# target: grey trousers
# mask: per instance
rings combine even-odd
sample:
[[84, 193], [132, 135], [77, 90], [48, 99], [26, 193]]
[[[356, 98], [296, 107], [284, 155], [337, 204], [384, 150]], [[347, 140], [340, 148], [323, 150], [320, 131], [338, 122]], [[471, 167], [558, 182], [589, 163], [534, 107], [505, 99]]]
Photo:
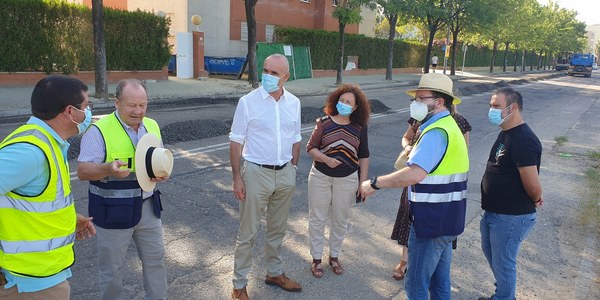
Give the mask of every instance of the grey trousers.
[[290, 162], [282, 170], [273, 170], [261, 167], [256, 164], [245, 162], [242, 172], [246, 190], [246, 199], [240, 202], [240, 224], [236, 241], [236, 246], [234, 260], [234, 271], [233, 286], [237, 289], [243, 288], [248, 282], [247, 276], [251, 269], [252, 257], [252, 251], [258, 229], [263, 215], [266, 209], [267, 227], [265, 237], [265, 262], [267, 266], [267, 276], [277, 276], [283, 273], [283, 265], [281, 257], [281, 247], [287, 228], [287, 221], [292, 198], [295, 187], [296, 170]]
[[100, 291], [102, 300], [124, 300], [122, 276], [128, 270], [125, 270], [127, 249], [132, 238], [136, 244], [138, 255], [142, 263], [143, 273], [143, 283], [145, 291], [145, 299], [167, 299], [167, 281], [164, 263], [164, 255], [163, 230], [161, 220], [154, 216], [151, 205], [151, 201], [144, 201], [142, 208], [142, 217], [139, 223], [135, 227], [127, 229], [106, 229], [96, 226], [98, 265], [100, 276]]

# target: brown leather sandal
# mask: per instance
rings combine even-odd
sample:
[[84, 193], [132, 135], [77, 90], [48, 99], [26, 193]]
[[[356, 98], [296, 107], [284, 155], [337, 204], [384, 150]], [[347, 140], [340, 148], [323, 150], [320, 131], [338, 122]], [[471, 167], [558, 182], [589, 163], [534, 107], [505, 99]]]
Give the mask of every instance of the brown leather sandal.
[[330, 257], [329, 261], [329, 265], [332, 266], [333, 272], [337, 275], [342, 275], [344, 272], [344, 270], [341, 264], [339, 263], [338, 258], [336, 258]]
[[394, 268], [393, 277], [396, 280], [403, 280], [405, 276], [407, 268], [407, 262], [405, 261], [401, 261], [400, 264], [399, 264]]
[[324, 272], [322, 265], [321, 260], [313, 260], [313, 262], [311, 264], [311, 271], [314, 277], [319, 278], [320, 278], [323, 276]]

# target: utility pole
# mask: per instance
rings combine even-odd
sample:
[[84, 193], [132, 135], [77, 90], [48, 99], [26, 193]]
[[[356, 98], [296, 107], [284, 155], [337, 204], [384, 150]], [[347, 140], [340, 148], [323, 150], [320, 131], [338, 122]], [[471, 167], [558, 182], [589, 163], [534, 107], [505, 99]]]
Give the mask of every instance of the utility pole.
[[447, 64], [448, 59], [448, 55], [446, 55], [450, 52], [449, 49], [450, 45], [449, 40], [450, 32], [450, 28], [449, 21], [446, 25], [447, 29], [446, 44], [444, 55], [444, 61], [443, 74], [446, 74]]

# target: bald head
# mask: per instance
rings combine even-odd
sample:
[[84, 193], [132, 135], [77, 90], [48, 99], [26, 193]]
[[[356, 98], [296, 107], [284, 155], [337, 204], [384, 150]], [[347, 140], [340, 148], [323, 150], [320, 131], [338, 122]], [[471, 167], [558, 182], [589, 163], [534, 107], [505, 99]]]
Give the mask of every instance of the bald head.
[[280, 69], [284, 73], [279, 75], [279, 77], [283, 76], [288, 73], [289, 73], [289, 63], [288, 59], [284, 55], [277, 53], [269, 56], [265, 59], [264, 66], [268, 63], [274, 67]]

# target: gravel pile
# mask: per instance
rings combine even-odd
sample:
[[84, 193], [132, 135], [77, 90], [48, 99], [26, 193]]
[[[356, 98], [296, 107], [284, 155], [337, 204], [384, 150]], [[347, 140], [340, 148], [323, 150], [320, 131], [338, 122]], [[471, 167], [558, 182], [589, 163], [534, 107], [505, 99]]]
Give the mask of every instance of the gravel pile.
[[180, 142], [189, 141], [212, 137], [224, 135], [230, 133], [231, 121], [226, 121], [211, 119], [206, 120], [192, 120], [188, 121], [171, 123], [162, 128], [161, 129], [164, 144], [174, 144]]
[[312, 107], [302, 107], [302, 109], [301, 122], [304, 124], [308, 123], [313, 124], [315, 123], [316, 119], [324, 116], [323, 107], [319, 108], [310, 106]]
[[370, 100], [369, 100], [371, 108], [371, 113], [382, 113], [386, 112], [390, 110], [390, 108], [388, 107], [379, 100], [377, 99], [372, 99]]

